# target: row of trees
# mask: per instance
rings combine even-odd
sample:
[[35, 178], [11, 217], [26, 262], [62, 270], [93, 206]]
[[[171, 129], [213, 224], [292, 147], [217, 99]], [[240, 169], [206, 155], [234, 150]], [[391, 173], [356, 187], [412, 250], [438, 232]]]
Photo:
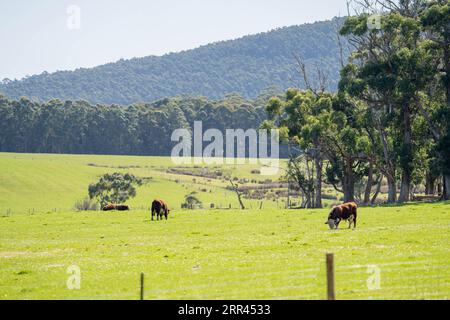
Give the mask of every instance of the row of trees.
[[213, 101], [203, 97], [193, 98], [176, 98], [164, 99], [148, 104], [134, 104], [129, 106], [109, 105], [92, 105], [83, 101], [68, 101], [52, 100], [46, 103], [38, 103], [25, 98], [15, 101], [0, 96], [0, 152], [99, 154], [140, 155], [154, 155], [165, 156], [170, 155], [173, 144], [170, 140], [172, 132], [179, 128], [190, 128], [196, 120], [203, 120], [203, 129], [216, 128], [223, 131], [228, 128], [255, 128], [267, 117], [263, 106], [275, 91], [273, 89], [263, 93], [254, 101], [245, 100], [238, 95], [230, 94], [224, 100]]
[[[288, 175], [298, 186], [306, 196], [306, 207], [322, 207], [322, 181], [332, 185], [343, 194], [345, 201], [359, 200], [369, 204], [379, 192], [382, 181], [387, 181], [388, 193], [388, 202], [407, 202], [414, 186], [425, 182], [427, 193], [434, 194], [437, 179], [443, 181], [443, 199], [450, 199], [450, 6], [447, 0], [424, 1], [420, 0], [379, 0], [374, 1], [359, 1], [358, 14], [348, 18], [339, 33], [347, 37], [354, 50], [348, 64], [343, 65], [338, 93], [328, 93], [322, 84], [316, 88], [310, 85], [304, 66], [300, 59], [300, 70], [308, 90], [288, 89], [285, 99], [274, 98], [270, 100], [267, 109], [270, 119], [264, 126], [279, 126], [285, 140], [303, 151], [292, 157], [288, 167]], [[378, 28], [371, 28], [368, 22], [381, 7], [384, 11]], [[355, 187], [365, 184], [362, 196], [355, 192]]]

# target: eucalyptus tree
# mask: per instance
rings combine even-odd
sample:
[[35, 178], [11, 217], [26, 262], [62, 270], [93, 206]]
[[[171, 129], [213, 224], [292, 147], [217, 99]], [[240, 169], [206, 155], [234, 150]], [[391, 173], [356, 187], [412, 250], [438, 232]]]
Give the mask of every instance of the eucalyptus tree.
[[[344, 93], [340, 92], [334, 95], [329, 108], [322, 111], [318, 118], [324, 129], [321, 134], [320, 141], [327, 158], [329, 165], [326, 171], [327, 175], [327, 182], [332, 184], [334, 188], [344, 194], [344, 201], [363, 200], [355, 198], [355, 185], [362, 181], [363, 176], [366, 175], [365, 166], [369, 161], [370, 158], [371, 142], [363, 126], [364, 105], [353, 102], [349, 96]], [[368, 183], [371, 189], [372, 183], [369, 179]], [[342, 189], [337, 188], [337, 183], [341, 185]]]
[[[332, 185], [338, 191], [344, 194], [344, 201], [355, 201], [355, 183], [362, 178], [361, 168], [363, 163], [367, 162], [367, 151], [371, 143], [369, 138], [362, 126], [362, 114], [361, 105], [352, 103], [349, 96], [343, 93], [334, 94], [323, 91], [317, 92], [309, 90], [288, 89], [285, 101], [275, 98], [270, 100], [267, 110], [272, 121], [286, 132], [290, 142], [298, 145], [303, 152], [301, 159], [305, 161], [302, 174], [299, 165], [293, 164], [288, 168], [301, 189], [307, 194], [307, 198], [312, 198], [311, 192], [314, 196], [313, 207], [322, 207], [321, 199], [322, 181]], [[310, 171], [309, 159], [313, 159], [313, 175]]]
[[109, 203], [120, 204], [136, 196], [136, 186], [142, 185], [143, 181], [131, 174], [113, 173], [111, 174], [106, 174], [101, 177], [97, 183], [89, 185], [88, 190], [90, 199], [97, 199], [102, 207]]
[[[286, 91], [285, 102], [278, 97], [270, 99], [266, 109], [270, 120], [281, 130], [281, 137], [287, 139], [292, 144], [299, 147], [302, 151], [302, 156], [296, 157], [291, 155], [290, 164], [288, 167], [288, 173], [298, 185], [306, 197], [306, 207], [322, 208], [322, 198], [323, 156], [319, 139], [321, 130], [320, 124], [313, 118], [319, 113], [320, 105], [324, 100], [319, 99], [324, 93], [317, 94], [309, 90], [302, 91], [298, 89], [292, 88]], [[305, 162], [301, 167], [298, 162]], [[310, 160], [314, 162], [310, 165]]]
[[417, 99], [417, 104], [421, 113], [427, 122], [430, 131], [436, 143], [436, 150], [444, 182], [443, 199], [450, 200], [450, 4], [448, 0], [435, 0], [427, 2], [427, 7], [421, 14], [420, 19], [423, 29], [427, 47], [430, 51], [433, 58], [429, 64], [429, 68], [434, 74], [434, 81], [430, 81], [423, 95]]
[[418, 113], [417, 98], [423, 89], [433, 77], [430, 67], [431, 56], [423, 42], [419, 17], [425, 6], [425, 1], [416, 0], [392, 1], [381, 1], [375, 1], [388, 11], [380, 19], [379, 28], [371, 28], [369, 23], [371, 7], [369, 1], [365, 1], [365, 13], [348, 18], [341, 30], [341, 34], [349, 37], [349, 41], [354, 45], [355, 51], [351, 58], [350, 64], [343, 69], [340, 89], [364, 101], [372, 110], [383, 147], [384, 169], [389, 188], [389, 202], [396, 201], [396, 171], [397, 163], [401, 170], [401, 185], [399, 201], [403, 202], [409, 200], [414, 169], [415, 156], [412, 120]]

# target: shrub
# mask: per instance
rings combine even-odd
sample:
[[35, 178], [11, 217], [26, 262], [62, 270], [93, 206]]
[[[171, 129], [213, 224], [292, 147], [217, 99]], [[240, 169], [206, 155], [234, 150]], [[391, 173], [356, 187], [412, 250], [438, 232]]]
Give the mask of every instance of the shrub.
[[100, 208], [99, 207], [98, 203], [91, 199], [87, 198], [84, 199], [76, 202], [75, 205], [75, 209], [81, 211], [96, 211]]
[[198, 208], [200, 209], [203, 208], [203, 205], [201, 201], [196, 197], [196, 193], [194, 192], [191, 193], [185, 196], [185, 201], [182, 205], [182, 208], [190, 209], [192, 210]]

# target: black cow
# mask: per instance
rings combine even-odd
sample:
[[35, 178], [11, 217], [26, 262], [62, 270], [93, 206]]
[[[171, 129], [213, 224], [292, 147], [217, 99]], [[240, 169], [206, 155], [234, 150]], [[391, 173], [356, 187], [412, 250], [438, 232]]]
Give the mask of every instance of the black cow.
[[168, 208], [167, 204], [162, 200], [154, 200], [152, 203], [151, 211], [152, 217], [152, 222], [154, 218], [154, 215], [156, 215], [157, 220], [163, 219], [163, 216], [165, 216], [166, 220], [168, 219], [168, 215], [170, 211]]

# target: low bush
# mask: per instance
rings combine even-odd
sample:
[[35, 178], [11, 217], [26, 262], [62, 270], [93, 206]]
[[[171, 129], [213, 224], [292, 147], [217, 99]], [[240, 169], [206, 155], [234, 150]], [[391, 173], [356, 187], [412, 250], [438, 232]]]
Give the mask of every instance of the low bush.
[[99, 206], [98, 203], [91, 199], [87, 198], [84, 199], [76, 202], [75, 205], [75, 209], [81, 211], [95, 211], [99, 210]]

